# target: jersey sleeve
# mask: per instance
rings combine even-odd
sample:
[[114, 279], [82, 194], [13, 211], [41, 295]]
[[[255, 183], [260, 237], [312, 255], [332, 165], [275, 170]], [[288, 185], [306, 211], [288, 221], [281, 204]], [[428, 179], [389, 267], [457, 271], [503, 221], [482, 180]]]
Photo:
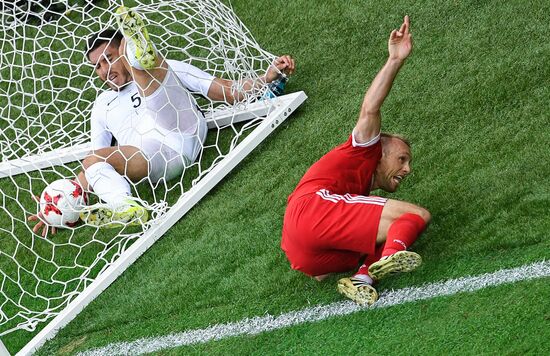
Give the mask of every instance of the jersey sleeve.
[[342, 162], [339, 160], [354, 159], [360, 159], [364, 161], [368, 161], [370, 160], [376, 162], [381, 158], [381, 152], [380, 133], [375, 137], [369, 141], [365, 143], [359, 143], [355, 141], [354, 133], [352, 133], [346, 142], [338, 146], [334, 149], [332, 154], [339, 158], [335, 161]]
[[339, 194], [343, 194], [347, 193], [354, 194], [368, 195], [370, 191], [373, 174], [382, 155], [381, 143], [379, 139], [375, 138], [369, 142], [370, 144], [366, 146], [354, 144], [353, 133], [345, 143], [338, 146], [326, 154], [318, 161], [311, 166], [299, 183], [296, 189], [292, 195], [299, 196], [308, 193], [314, 192], [320, 189], [327, 189], [332, 192]]
[[105, 119], [107, 111], [104, 98], [100, 96], [94, 104], [91, 115], [91, 145], [93, 150], [94, 150], [110, 146], [112, 139], [112, 134], [107, 128]]
[[377, 143], [380, 139], [380, 132], [373, 138], [370, 140], [366, 142], [362, 143], [357, 142], [355, 136], [355, 131], [353, 131], [351, 135], [351, 142], [353, 147], [368, 147], [373, 145]]
[[203, 95], [201, 96], [207, 97], [210, 87], [212, 83], [216, 76], [211, 75], [192, 65], [179, 61], [171, 60], [167, 60], [169, 67], [175, 72], [179, 79], [186, 88], [193, 93], [197, 93]]

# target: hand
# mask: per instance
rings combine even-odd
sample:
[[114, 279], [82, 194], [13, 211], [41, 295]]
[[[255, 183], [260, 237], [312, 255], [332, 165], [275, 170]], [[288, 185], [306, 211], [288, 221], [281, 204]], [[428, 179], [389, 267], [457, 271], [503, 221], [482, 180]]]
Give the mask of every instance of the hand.
[[287, 76], [289, 76], [293, 74], [295, 70], [295, 63], [293, 57], [287, 55], [276, 58], [271, 66], [268, 69], [265, 76], [265, 80], [268, 84], [273, 81], [279, 77], [280, 73], [282, 73]]
[[[48, 234], [48, 230], [50, 230], [52, 235], [56, 234], [57, 232], [57, 228], [52, 226], [50, 226], [46, 223], [44, 218], [41, 212], [39, 211], [36, 215], [32, 215], [28, 217], [28, 221], [38, 221], [34, 227], [33, 228], [33, 232], [40, 235], [45, 238]], [[37, 196], [33, 196], [33, 198], [38, 204], [39, 202], [39, 197]]]
[[389, 59], [405, 60], [410, 54], [412, 50], [412, 35], [409, 31], [410, 27], [410, 20], [408, 15], [404, 17], [404, 21], [399, 30], [394, 30], [391, 32], [388, 44], [389, 54]]

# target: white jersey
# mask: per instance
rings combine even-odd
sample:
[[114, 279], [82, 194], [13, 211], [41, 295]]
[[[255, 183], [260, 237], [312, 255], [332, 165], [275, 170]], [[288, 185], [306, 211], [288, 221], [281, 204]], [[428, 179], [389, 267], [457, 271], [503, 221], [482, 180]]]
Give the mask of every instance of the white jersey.
[[178, 61], [166, 60], [171, 70], [167, 74], [163, 83], [152, 95], [145, 97], [140, 96], [137, 85], [133, 82], [129, 83], [119, 91], [108, 90], [98, 96], [92, 110], [91, 119], [91, 134], [92, 150], [110, 146], [114, 136], [120, 146], [129, 145], [141, 148], [144, 139], [159, 141], [179, 153], [184, 153], [182, 137], [196, 135], [199, 121], [204, 118], [192, 94], [199, 94], [206, 97], [211, 84], [215, 77], [191, 65]]

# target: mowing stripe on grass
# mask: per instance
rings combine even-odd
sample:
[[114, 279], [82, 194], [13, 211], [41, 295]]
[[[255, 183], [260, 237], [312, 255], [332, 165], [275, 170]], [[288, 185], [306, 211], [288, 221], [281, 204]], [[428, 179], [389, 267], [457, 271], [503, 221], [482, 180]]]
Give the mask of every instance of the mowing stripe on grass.
[[451, 295], [462, 292], [473, 292], [487, 287], [550, 276], [550, 261], [542, 261], [533, 264], [511, 269], [507, 269], [472, 277], [466, 277], [420, 286], [382, 292], [379, 301], [369, 308], [358, 306], [350, 301], [346, 301], [308, 308], [275, 316], [268, 315], [244, 319], [238, 322], [214, 325], [204, 329], [199, 329], [153, 338], [145, 338], [130, 342], [114, 343], [105, 347], [92, 349], [78, 355], [114, 355], [141, 354], [187, 345], [206, 342], [241, 335], [252, 335], [308, 322], [320, 321], [331, 317], [350, 314], [360, 310], [375, 308], [383, 308], [410, 302]]

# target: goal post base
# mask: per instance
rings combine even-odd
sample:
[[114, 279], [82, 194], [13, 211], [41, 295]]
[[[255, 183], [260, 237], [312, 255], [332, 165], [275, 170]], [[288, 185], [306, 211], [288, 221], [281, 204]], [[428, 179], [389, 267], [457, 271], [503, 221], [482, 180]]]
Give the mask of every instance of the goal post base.
[[0, 356], [10, 356], [10, 354], [9, 352], [3, 343], [1, 339], [0, 342]]

